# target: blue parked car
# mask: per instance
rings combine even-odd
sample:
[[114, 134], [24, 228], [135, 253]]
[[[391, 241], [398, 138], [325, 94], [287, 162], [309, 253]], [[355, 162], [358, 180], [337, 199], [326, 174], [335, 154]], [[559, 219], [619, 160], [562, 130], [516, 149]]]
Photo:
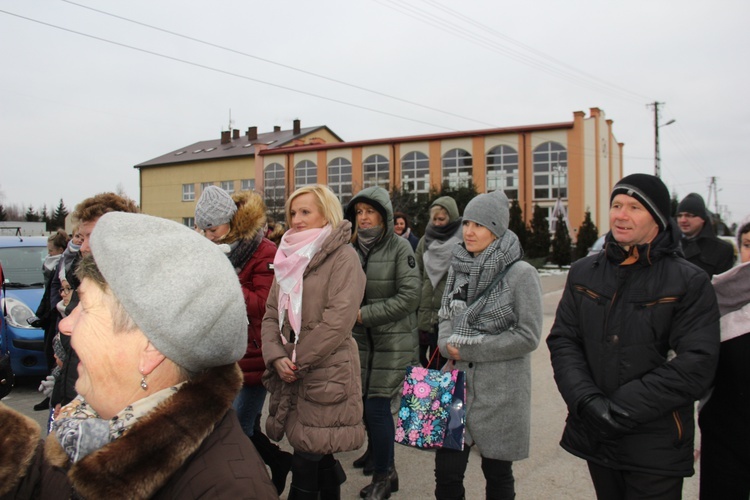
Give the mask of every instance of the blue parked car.
[[44, 353], [44, 330], [30, 326], [28, 320], [33, 319], [44, 292], [44, 280], [42, 266], [47, 253], [47, 237], [0, 236], [0, 261], [5, 279], [0, 297], [0, 302], [3, 314], [0, 320], [0, 350], [10, 353], [11, 367], [15, 376], [45, 376], [48, 370]]

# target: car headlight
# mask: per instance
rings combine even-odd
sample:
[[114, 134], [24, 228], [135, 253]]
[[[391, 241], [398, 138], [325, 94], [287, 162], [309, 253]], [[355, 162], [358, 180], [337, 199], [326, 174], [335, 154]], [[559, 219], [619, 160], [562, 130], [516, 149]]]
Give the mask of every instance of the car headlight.
[[26, 320], [36, 315], [25, 303], [13, 298], [7, 297], [3, 299], [3, 306], [6, 313], [6, 320], [10, 325], [18, 328], [33, 329]]

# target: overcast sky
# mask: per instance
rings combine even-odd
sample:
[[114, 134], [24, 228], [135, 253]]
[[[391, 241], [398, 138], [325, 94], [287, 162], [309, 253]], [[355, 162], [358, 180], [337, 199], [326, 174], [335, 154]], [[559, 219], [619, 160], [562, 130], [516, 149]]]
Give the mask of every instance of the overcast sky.
[[224, 1], [164, 0], [0, 0], [0, 202], [53, 209], [61, 197], [69, 210], [87, 196], [121, 187], [130, 197], [139, 200], [137, 164], [198, 141], [216, 138], [229, 126], [230, 109], [234, 128], [270, 131], [275, 124], [287, 130], [298, 117], [304, 126], [327, 125], [346, 141], [451, 131], [571, 121], [573, 112], [599, 106], [612, 121], [616, 140], [625, 143], [625, 173], [654, 172], [654, 113], [647, 103], [664, 102], [660, 122], [677, 121], [660, 129], [663, 180], [680, 197], [697, 191], [708, 201], [710, 176], [717, 178], [719, 204], [726, 207], [730, 223], [750, 214], [750, 176], [744, 155], [750, 131], [747, 98], [750, 3], [745, 0], [699, 1], [532, 0], [521, 2], [464, 0], [460, 2], [417, 0]]

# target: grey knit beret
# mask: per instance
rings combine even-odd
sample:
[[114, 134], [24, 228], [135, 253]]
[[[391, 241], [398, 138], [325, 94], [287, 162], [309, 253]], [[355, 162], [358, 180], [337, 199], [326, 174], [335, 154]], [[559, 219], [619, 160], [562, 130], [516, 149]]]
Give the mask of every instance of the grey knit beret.
[[216, 186], [208, 186], [204, 190], [196, 205], [195, 214], [195, 221], [197, 226], [201, 229], [206, 229], [230, 222], [237, 211], [237, 207], [230, 195], [224, 190]]
[[194, 372], [235, 362], [245, 354], [247, 343], [247, 319], [244, 298], [235, 272], [227, 258], [214, 243], [182, 224], [148, 215], [113, 212], [104, 215], [99, 219], [91, 235], [90, 246], [95, 262], [114, 294], [137, 325], [160, 352], [180, 366]]
[[463, 218], [464, 221], [472, 221], [485, 227], [498, 238], [502, 237], [508, 227], [509, 219], [509, 202], [507, 196], [500, 190], [496, 190], [491, 193], [485, 194], [480, 194], [473, 198], [467, 205], [464, 211]]

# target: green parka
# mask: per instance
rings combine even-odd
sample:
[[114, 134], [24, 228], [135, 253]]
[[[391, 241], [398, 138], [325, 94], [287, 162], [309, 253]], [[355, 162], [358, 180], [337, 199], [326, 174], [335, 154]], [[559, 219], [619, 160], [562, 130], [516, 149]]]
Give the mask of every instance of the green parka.
[[[437, 334], [438, 314], [448, 272], [448, 266], [446, 266], [444, 275], [434, 288], [424, 267], [425, 235], [419, 241], [415, 254], [416, 259], [421, 278], [421, 297], [418, 312], [418, 329], [424, 331]], [[460, 217], [457, 205], [453, 198], [447, 196], [443, 196], [434, 201], [430, 207], [437, 206], [443, 207], [448, 213], [450, 218], [450, 222], [456, 221]], [[460, 225], [456, 233], [457, 237], [462, 239], [462, 229]]]
[[365, 202], [378, 210], [385, 225], [384, 235], [370, 250], [366, 258], [355, 241], [353, 245], [359, 256], [367, 278], [365, 294], [360, 311], [362, 322], [355, 325], [353, 333], [359, 348], [362, 377], [362, 389], [364, 398], [381, 397], [391, 398], [401, 389], [406, 367], [417, 363], [417, 346], [416, 311], [419, 304], [420, 278], [412, 248], [408, 241], [397, 236], [393, 230], [393, 208], [387, 191], [379, 187], [371, 187], [360, 191], [347, 206], [346, 216], [356, 228], [356, 203]]

